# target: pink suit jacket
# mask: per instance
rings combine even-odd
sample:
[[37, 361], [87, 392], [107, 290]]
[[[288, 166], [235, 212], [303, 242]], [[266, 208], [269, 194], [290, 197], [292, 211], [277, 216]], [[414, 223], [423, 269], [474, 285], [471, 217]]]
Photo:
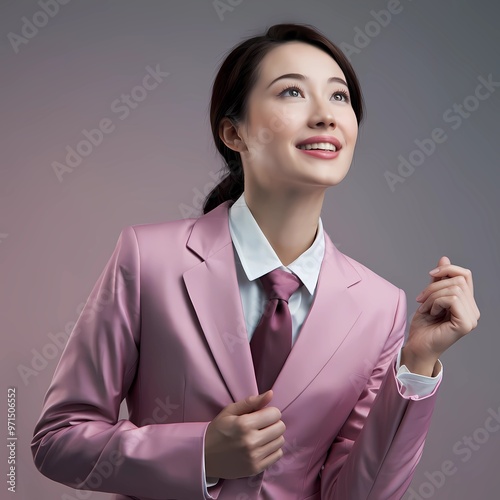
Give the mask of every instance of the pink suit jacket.
[[[227, 212], [233, 202], [228, 200], [200, 218], [124, 227], [113, 253], [97, 281], [65, 347], [44, 400], [42, 412], [34, 430], [31, 448], [37, 469], [48, 478], [75, 488], [114, 492], [117, 499], [203, 499], [202, 468], [205, 432], [210, 421], [228, 404], [258, 393], [238, 286]], [[408, 487], [423, 450], [438, 390], [420, 400], [403, 398], [395, 376], [395, 359], [404, 339], [407, 312], [405, 292], [339, 251], [325, 232], [325, 250], [314, 303], [289, 356], [274, 385], [271, 405], [280, 409], [286, 428], [283, 458], [258, 475], [234, 479], [222, 479], [208, 492], [220, 500], [318, 500], [399, 500]], [[118, 420], [120, 404], [126, 398], [130, 418]]]

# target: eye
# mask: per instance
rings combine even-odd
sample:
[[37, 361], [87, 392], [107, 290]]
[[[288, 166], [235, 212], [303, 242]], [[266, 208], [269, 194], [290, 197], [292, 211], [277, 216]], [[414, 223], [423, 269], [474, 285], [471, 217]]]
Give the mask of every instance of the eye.
[[338, 90], [332, 95], [339, 95], [344, 98], [344, 102], [350, 102], [350, 99], [349, 94], [346, 90], [342, 89]]
[[[293, 90], [298, 91], [304, 93], [304, 91], [300, 86], [294, 85], [289, 85], [287, 86], [277, 95], [281, 96], [285, 93]], [[292, 96], [295, 97], [299, 97], [297, 96]]]
[[[349, 94], [346, 90], [342, 89], [340, 89], [333, 93], [334, 96], [340, 96], [340, 99], [334, 99], [340, 102], [350, 102], [350, 99]], [[293, 85], [289, 85], [282, 90], [282, 91], [277, 95], [282, 96], [287, 93], [294, 91], [296, 91], [300, 92], [304, 95], [304, 90], [299, 86], [295, 84], [291, 84]], [[300, 96], [294, 95], [291, 97], [298, 97]]]

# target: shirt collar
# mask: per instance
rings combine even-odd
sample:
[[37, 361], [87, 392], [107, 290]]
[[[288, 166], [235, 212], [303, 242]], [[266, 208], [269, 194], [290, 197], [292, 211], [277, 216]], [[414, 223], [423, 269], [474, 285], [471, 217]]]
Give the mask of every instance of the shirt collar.
[[316, 287], [325, 249], [323, 226], [321, 218], [319, 216], [317, 234], [311, 246], [288, 266], [284, 266], [257, 223], [247, 205], [243, 192], [239, 198], [229, 207], [229, 227], [233, 244], [248, 279], [252, 281], [277, 268], [281, 267], [294, 272], [300, 279], [311, 295], [313, 295]]

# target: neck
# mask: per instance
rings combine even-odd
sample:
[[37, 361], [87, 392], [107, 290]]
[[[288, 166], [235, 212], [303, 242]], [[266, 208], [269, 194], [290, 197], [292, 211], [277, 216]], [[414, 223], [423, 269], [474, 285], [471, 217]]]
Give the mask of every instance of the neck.
[[270, 193], [255, 189], [249, 190], [245, 189], [244, 195], [246, 203], [257, 223], [284, 266], [289, 265], [311, 246], [317, 234], [318, 224], [324, 198], [324, 190], [309, 193], [284, 191], [276, 193]]

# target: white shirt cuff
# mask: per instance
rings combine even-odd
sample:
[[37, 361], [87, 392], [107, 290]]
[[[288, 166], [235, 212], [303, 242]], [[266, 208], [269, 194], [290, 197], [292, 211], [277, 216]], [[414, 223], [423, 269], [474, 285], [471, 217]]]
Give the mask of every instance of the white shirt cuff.
[[397, 356], [396, 369], [396, 377], [403, 387], [403, 391], [404, 397], [408, 398], [413, 396], [424, 397], [430, 395], [434, 390], [442, 378], [443, 372], [443, 366], [440, 360], [438, 360], [440, 367], [439, 373], [434, 377], [429, 377], [424, 375], [411, 373], [405, 365], [400, 366], [401, 348]]
[[212, 497], [208, 491], [208, 488], [217, 484], [219, 480], [219, 478], [214, 478], [208, 477], [206, 476], [205, 467], [205, 453], [203, 453], [202, 460], [202, 478], [203, 486], [205, 494], [205, 498], [213, 499], [215, 497]]

